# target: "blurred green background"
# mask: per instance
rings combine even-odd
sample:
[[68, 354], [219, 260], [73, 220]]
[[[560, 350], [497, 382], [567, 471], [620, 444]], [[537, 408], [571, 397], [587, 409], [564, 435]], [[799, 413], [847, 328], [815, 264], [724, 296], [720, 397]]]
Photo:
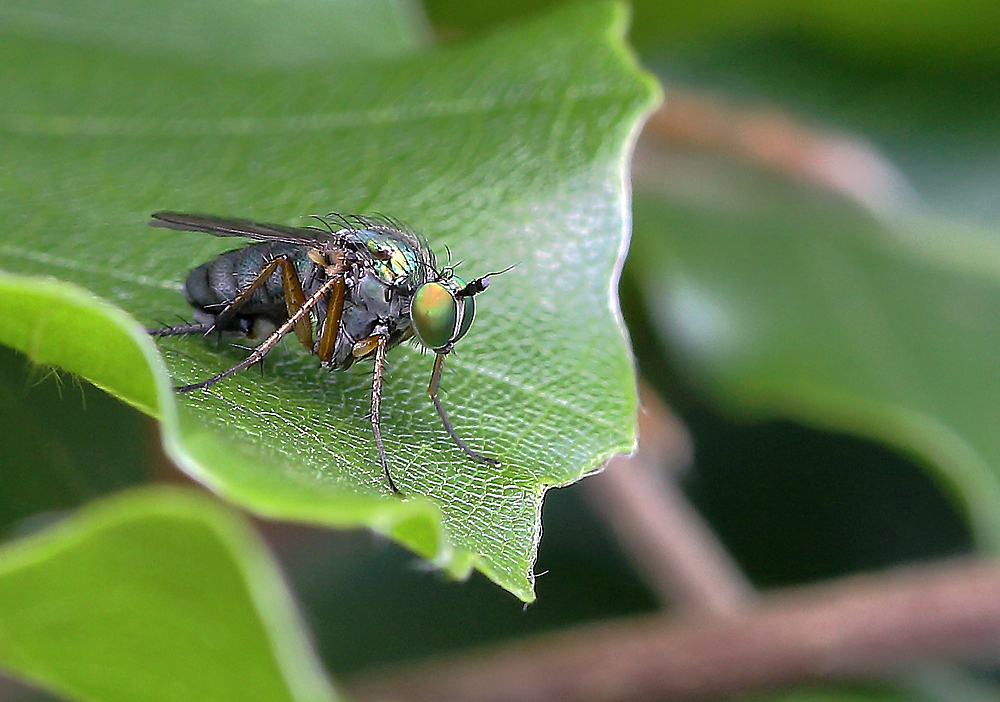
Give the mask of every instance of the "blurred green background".
[[[991, 495], [969, 503], [978, 481], [992, 482], [1000, 469], [990, 439], [1000, 401], [989, 402], [1000, 367], [994, 360], [998, 269], [988, 255], [1000, 245], [995, 233], [1000, 217], [1000, 51], [1000, 6], [993, 2], [931, 0], [828, 3], [786, 0], [779, 2], [636, 3], [632, 36], [643, 63], [662, 79], [669, 106], [676, 95], [708, 96], [729, 110], [772, 110], [820, 135], [844, 136], [882, 156], [892, 169], [894, 187], [864, 206], [742, 153], [659, 134], [642, 139], [636, 159], [634, 250], [643, 252], [641, 263], [630, 259], [622, 284], [622, 305], [642, 374], [682, 418], [693, 438], [696, 459], [682, 480], [685, 490], [756, 585], [770, 587], [809, 582], [857, 571], [995, 548]], [[335, 677], [394, 660], [415, 659], [579, 622], [656, 609], [653, 599], [576, 486], [548, 493], [538, 565], [537, 602], [527, 608], [480, 576], [458, 584], [428, 570], [402, 549], [370, 535], [261, 523], [261, 528], [283, 563], [325, 661]], [[10, 538], [85, 500], [147, 478], [180, 480], [159, 451], [155, 423], [91, 387], [37, 372], [15, 353], [0, 347], [0, 391], [5, 461], [24, 466], [21, 481], [0, 495], [0, 524]], [[770, 336], [751, 352], [722, 337], [693, 338], [698, 323], [687, 318], [666, 275], [676, 275], [717, 302], [723, 318], [744, 306], [752, 316], [770, 299], [789, 307], [759, 323]], [[493, 5], [429, 0], [424, 7], [432, 31], [450, 42], [544, 10], [552, 3], [520, 1]], [[932, 437], [922, 444], [889, 420], [895, 407], [937, 420], [970, 446], [982, 465], [965, 465]], [[784, 261], [780, 254], [801, 239], [817, 245]], [[845, 274], [817, 292], [811, 286], [826, 270]], [[841, 397], [830, 389], [858, 373], [865, 377]], [[100, 454], [108, 436], [117, 437], [114, 455]], [[793, 358], [769, 355], [769, 344], [781, 345]], [[59, 441], [36, 442], [38, 426]], [[859, 327], [852, 323], [874, 308], [871, 321]], [[854, 415], [849, 399], [872, 410]], [[837, 322], [840, 301], [849, 319]], [[891, 325], [913, 318], [905, 330]], [[801, 262], [819, 261], [811, 272]]]

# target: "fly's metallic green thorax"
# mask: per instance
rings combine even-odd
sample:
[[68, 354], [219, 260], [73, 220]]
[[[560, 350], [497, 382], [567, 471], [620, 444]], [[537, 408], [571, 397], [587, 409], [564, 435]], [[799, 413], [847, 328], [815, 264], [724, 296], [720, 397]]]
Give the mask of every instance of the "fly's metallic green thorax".
[[250, 238], [256, 242], [222, 254], [189, 272], [183, 294], [194, 309], [195, 323], [150, 330], [151, 335], [166, 336], [194, 333], [230, 332], [266, 338], [244, 361], [202, 382], [179, 387], [180, 392], [205, 388], [263, 359], [269, 350], [290, 331], [329, 370], [344, 370], [360, 358], [374, 359], [371, 422], [382, 468], [391, 490], [398, 492], [387, 463], [380, 430], [381, 391], [386, 352], [411, 337], [436, 354], [428, 391], [449, 436], [471, 459], [498, 466], [498, 462], [473, 451], [458, 437], [437, 395], [444, 359], [470, 328], [475, 314], [474, 296], [486, 290], [490, 280], [484, 276], [467, 283], [455, 276], [450, 266], [438, 271], [435, 257], [427, 242], [390, 219], [337, 215], [317, 218], [322, 226], [302, 228], [206, 215], [163, 212], [154, 214], [151, 225], [171, 229]]
[[371, 256], [370, 265], [377, 277], [386, 284], [413, 287], [426, 281], [428, 277], [437, 275], [435, 257], [432, 251], [426, 243], [414, 235], [403, 230], [388, 226], [368, 225], [370, 227], [352, 232], [348, 230], [347, 238], [357, 240]]

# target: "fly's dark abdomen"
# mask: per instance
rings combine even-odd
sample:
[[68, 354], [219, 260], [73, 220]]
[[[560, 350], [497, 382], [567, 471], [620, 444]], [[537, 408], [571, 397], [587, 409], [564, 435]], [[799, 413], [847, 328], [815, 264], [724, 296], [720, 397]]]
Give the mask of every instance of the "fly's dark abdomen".
[[[184, 294], [189, 304], [214, 318], [244, 290], [253, 282], [268, 263], [278, 256], [286, 256], [292, 261], [308, 294], [308, 288], [314, 277], [314, 265], [301, 247], [278, 242], [266, 242], [248, 245], [242, 248], [224, 253], [191, 271], [185, 283]], [[240, 309], [238, 317], [231, 326], [233, 330], [241, 328], [238, 319], [247, 320], [262, 317], [278, 323], [288, 317], [281, 271], [277, 268], [263, 285], [254, 292]]]

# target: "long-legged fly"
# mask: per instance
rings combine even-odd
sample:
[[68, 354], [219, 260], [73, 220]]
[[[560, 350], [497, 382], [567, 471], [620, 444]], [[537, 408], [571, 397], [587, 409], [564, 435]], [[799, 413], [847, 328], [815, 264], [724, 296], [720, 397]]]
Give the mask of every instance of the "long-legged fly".
[[389, 219], [349, 215], [330, 215], [317, 218], [323, 228], [285, 226], [210, 215], [156, 212], [150, 226], [253, 239], [257, 242], [222, 254], [191, 271], [184, 285], [185, 297], [195, 310], [193, 323], [148, 330], [152, 336], [166, 336], [218, 332], [240, 333], [252, 336], [267, 326], [267, 336], [244, 360], [203, 381], [176, 388], [180, 393], [205, 388], [259, 362], [290, 331], [330, 371], [346, 370], [358, 359], [374, 358], [370, 420], [381, 466], [390, 489], [399, 492], [388, 466], [380, 429], [383, 376], [387, 351], [411, 338], [436, 354], [427, 390], [450, 437], [469, 457], [481, 463], [499, 465], [499, 461], [478, 454], [458, 436], [437, 394], [445, 358], [470, 329], [475, 313], [474, 297], [488, 288], [490, 274], [465, 283], [449, 265], [439, 269], [429, 243]]

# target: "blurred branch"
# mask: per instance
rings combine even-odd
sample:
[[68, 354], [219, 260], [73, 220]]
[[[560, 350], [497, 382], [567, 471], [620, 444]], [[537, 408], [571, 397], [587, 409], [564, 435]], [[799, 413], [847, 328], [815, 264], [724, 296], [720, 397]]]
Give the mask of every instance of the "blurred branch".
[[797, 121], [788, 114], [773, 108], [738, 107], [715, 97], [676, 89], [668, 93], [667, 101], [648, 121], [643, 133], [643, 139], [669, 146], [719, 152], [747, 160], [767, 169], [781, 173], [795, 180], [806, 181], [849, 197], [876, 213], [896, 209], [917, 199], [914, 192], [903, 174], [873, 146], [857, 137], [821, 130]]
[[360, 700], [419, 700], [479, 702], [517, 700], [524, 702], [602, 702], [656, 700], [697, 700], [815, 680], [874, 676], [926, 658], [1000, 663], [1000, 566], [990, 562], [956, 562], [929, 567], [901, 569], [877, 575], [857, 576], [829, 584], [765, 595], [737, 618], [648, 616], [580, 627], [503, 646], [474, 655], [465, 654], [413, 666], [373, 672], [350, 685], [350, 692]]
[[605, 517], [636, 564], [664, 603], [670, 603], [680, 610], [728, 615], [737, 613], [752, 594], [752, 588], [709, 527], [689, 503], [675, 482], [676, 475], [690, 462], [692, 447], [686, 430], [648, 387], [643, 387], [639, 426], [639, 448], [633, 456], [613, 458], [604, 472], [583, 483], [593, 504]]

